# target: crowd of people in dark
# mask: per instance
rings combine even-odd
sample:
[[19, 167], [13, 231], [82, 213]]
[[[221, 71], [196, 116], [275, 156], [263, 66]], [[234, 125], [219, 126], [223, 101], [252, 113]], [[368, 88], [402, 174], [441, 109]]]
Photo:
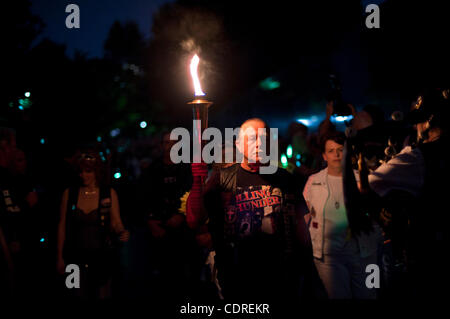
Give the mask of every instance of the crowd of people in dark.
[[[261, 144], [266, 135], [259, 135], [258, 129], [270, 127], [270, 119], [251, 118], [243, 122], [234, 146], [223, 145], [222, 151], [243, 154], [243, 161], [231, 163], [173, 163], [170, 152], [176, 141], [170, 139], [170, 131], [159, 132], [158, 154], [142, 164], [136, 179], [117, 186], [112, 184], [108, 160], [95, 146], [80, 147], [65, 159], [66, 166], [58, 169], [62, 182], [50, 196], [31, 179], [26, 157], [16, 140], [16, 132], [9, 128], [0, 128], [0, 282], [1, 296], [14, 298], [52, 296], [68, 299], [146, 298], [155, 303], [162, 300], [215, 302], [221, 300], [239, 300], [247, 303], [256, 300], [355, 299], [438, 298], [449, 277], [444, 273], [443, 260], [449, 242], [444, 183], [449, 159], [445, 156], [448, 134], [449, 89], [425, 90], [412, 104], [410, 112], [386, 117], [381, 108], [371, 105], [359, 110], [348, 104], [353, 119], [349, 120], [345, 132], [331, 122], [331, 118], [337, 113], [335, 100], [327, 102], [325, 119], [314, 133], [298, 121], [291, 124], [279, 143], [280, 155], [289, 144], [289, 163], [280, 163], [275, 174], [260, 174], [261, 163]], [[49, 231], [45, 237], [39, 231], [43, 223]], [[254, 135], [245, 134], [247, 128], [253, 128]]]

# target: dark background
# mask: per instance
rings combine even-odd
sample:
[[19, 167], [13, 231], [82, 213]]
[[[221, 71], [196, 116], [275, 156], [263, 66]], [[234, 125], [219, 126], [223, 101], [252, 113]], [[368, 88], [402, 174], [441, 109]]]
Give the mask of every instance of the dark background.
[[[183, 104], [190, 98], [192, 89], [188, 71], [188, 60], [194, 51], [200, 53], [203, 88], [215, 105], [211, 112], [211, 123], [227, 114], [226, 124], [232, 124], [234, 116], [248, 116], [255, 111], [269, 118], [278, 117], [287, 121], [299, 114], [320, 112], [329, 87], [327, 75], [332, 71], [340, 77], [345, 97], [357, 106], [375, 102], [385, 108], [402, 108], [416, 89], [437, 84], [448, 79], [448, 14], [443, 1], [385, 1], [380, 4], [381, 29], [367, 29], [364, 25], [366, 14], [360, 1], [307, 1], [299, 3], [288, 1], [267, 2], [235, 1], [184, 1], [168, 2], [152, 10], [148, 9], [151, 30], [141, 31], [145, 23], [115, 21], [103, 39], [95, 39], [95, 31], [107, 17], [112, 21], [120, 8], [113, 10], [114, 2], [80, 2], [81, 29], [65, 29], [64, 1], [33, 1], [34, 11], [56, 11], [50, 18], [59, 21], [59, 33], [52, 31], [56, 38], [65, 33], [70, 44], [74, 33], [84, 33], [85, 37], [75, 52], [67, 52], [66, 45], [46, 38], [35, 41], [47, 29], [42, 19], [31, 11], [30, 2], [18, 0], [5, 16], [8, 29], [5, 41], [4, 76], [8, 79], [2, 98], [2, 121], [23, 122], [36, 126], [33, 132], [50, 136], [71, 133], [83, 138], [91, 138], [117, 127], [124, 127], [141, 118], [155, 124], [174, 124], [189, 117], [182, 116], [190, 110]], [[26, 91], [31, 91], [33, 106], [23, 112], [16, 112], [17, 99]], [[272, 76], [282, 84], [278, 90], [266, 92], [258, 89], [258, 82]], [[137, 65], [143, 75], [137, 76], [123, 67], [125, 63]], [[93, 11], [98, 18], [94, 24], [86, 22]], [[128, 1], [130, 7], [139, 8], [141, 1]], [[142, 11], [135, 19], [142, 22], [146, 9]], [[103, 53], [97, 53], [99, 43], [103, 41]], [[85, 122], [81, 131], [80, 120]], [[15, 105], [8, 109], [11, 102]]]
[[[1, 104], [2, 121], [16, 127], [25, 126], [33, 132], [34, 142], [39, 142], [40, 136], [47, 137], [49, 143], [63, 136], [85, 141], [107, 134], [114, 128], [137, 130], [136, 121], [147, 120], [150, 124], [148, 130], [190, 122], [189, 109], [184, 103], [193, 96], [188, 64], [193, 52], [198, 52], [202, 60], [200, 68], [204, 90], [215, 104], [210, 113], [211, 125], [234, 126], [242, 119], [251, 115], [259, 115], [286, 123], [302, 115], [323, 113], [325, 97], [329, 90], [328, 73], [335, 73], [341, 80], [345, 98], [359, 108], [369, 103], [378, 104], [387, 111], [407, 108], [416, 91], [426, 86], [440, 85], [447, 80], [449, 70], [447, 37], [449, 29], [448, 11], [444, 1], [384, 1], [380, 3], [381, 29], [365, 28], [366, 9], [360, 1], [275, 1], [177, 1], [173, 2], [113, 1], [80, 1], [81, 29], [66, 29], [64, 22], [66, 17], [64, 1], [20, 1], [14, 3], [5, 15], [7, 29], [5, 41], [4, 75], [7, 80]], [[31, 92], [32, 106], [20, 112], [17, 101], [26, 90]], [[281, 83], [279, 89], [264, 91], [258, 84], [269, 76]], [[45, 22], [35, 12], [51, 12], [47, 16], [51, 30], [46, 30]], [[107, 22], [116, 20], [103, 39], [99, 38]], [[139, 67], [140, 76], [125, 68], [128, 63]], [[52, 38], [66, 39], [66, 43], [55, 42]]]
[[[214, 104], [210, 109], [209, 124], [218, 128], [236, 127], [247, 118], [259, 115], [283, 133], [289, 124], [297, 119], [324, 115], [326, 96], [330, 90], [328, 75], [333, 72], [341, 81], [344, 98], [358, 109], [368, 104], [376, 104], [384, 110], [386, 119], [393, 110], [407, 111], [416, 94], [425, 87], [449, 85], [448, 6], [445, 1], [379, 1], [381, 29], [367, 29], [365, 25], [367, 1], [255, 1], [181, 0], [172, 2], [162, 1], [80, 1], [81, 29], [69, 29], [65, 27], [67, 1], [34, 1], [18, 0], [8, 4], [5, 9], [6, 33], [4, 40], [3, 76], [4, 80], [0, 106], [0, 125], [16, 129], [18, 146], [26, 152], [31, 164], [47, 174], [56, 160], [62, 158], [81, 145], [98, 144], [111, 156], [111, 172], [122, 170], [123, 177], [134, 175], [127, 171], [127, 155], [140, 159], [153, 156], [147, 146], [156, 143], [155, 138], [162, 130], [180, 126], [191, 127], [191, 108], [185, 104], [194, 97], [188, 66], [194, 52], [202, 57], [199, 69], [203, 90]], [[278, 81], [279, 88], [271, 89], [264, 88], [263, 81]], [[120, 129], [120, 135], [110, 136], [113, 129]], [[138, 125], [145, 120], [148, 125], [144, 130]], [[31, 92], [30, 98], [23, 102], [25, 92]]]

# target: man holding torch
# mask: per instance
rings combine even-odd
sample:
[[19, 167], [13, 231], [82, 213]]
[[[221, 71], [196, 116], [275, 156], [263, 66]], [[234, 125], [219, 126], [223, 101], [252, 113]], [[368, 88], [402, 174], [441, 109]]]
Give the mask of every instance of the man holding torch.
[[236, 145], [239, 152], [243, 155], [242, 162], [215, 171], [202, 188], [201, 182], [207, 175], [206, 163], [195, 163], [191, 165], [194, 179], [194, 183], [187, 205], [187, 223], [201, 234], [210, 233], [213, 247], [216, 252], [215, 260], [220, 284], [224, 298], [239, 299], [244, 301], [257, 300], [285, 300], [311, 293], [307, 289], [310, 285], [312, 269], [312, 254], [307, 229], [303, 219], [306, 206], [300, 195], [300, 190], [290, 174], [280, 169], [273, 174], [261, 174], [262, 145], [268, 137], [264, 133], [267, 126], [263, 120], [255, 118], [245, 121], [241, 126]]

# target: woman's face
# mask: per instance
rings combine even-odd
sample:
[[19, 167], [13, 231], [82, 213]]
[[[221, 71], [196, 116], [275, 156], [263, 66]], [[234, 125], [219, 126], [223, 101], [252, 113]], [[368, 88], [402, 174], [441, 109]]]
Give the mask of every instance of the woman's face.
[[89, 171], [83, 170], [80, 174], [84, 187], [85, 186], [95, 185], [96, 181], [95, 171]]
[[323, 153], [323, 157], [324, 159], [327, 163], [329, 167], [335, 168], [339, 168], [341, 167], [343, 156], [342, 158], [343, 150], [343, 145], [339, 144], [332, 140], [327, 140], [325, 146], [325, 152]]

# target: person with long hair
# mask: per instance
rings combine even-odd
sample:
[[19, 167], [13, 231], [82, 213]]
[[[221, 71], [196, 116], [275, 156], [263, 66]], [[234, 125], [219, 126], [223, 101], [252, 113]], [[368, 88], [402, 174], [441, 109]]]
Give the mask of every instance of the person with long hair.
[[[323, 158], [327, 164], [326, 168], [317, 173], [310, 176], [304, 188], [303, 194], [310, 212], [304, 216], [308, 226], [312, 243], [314, 262], [320, 278], [330, 299], [376, 299], [376, 290], [368, 288], [365, 283], [366, 277], [366, 267], [370, 264], [377, 264], [377, 247], [382, 235], [379, 229], [374, 223], [374, 229], [367, 234], [354, 234], [350, 226], [344, 195], [344, 183], [343, 168], [345, 135], [340, 132], [330, 132], [323, 136], [321, 145]], [[359, 184], [359, 174], [355, 173], [355, 178]]]
[[57, 241], [57, 272], [64, 275], [67, 264], [76, 264], [80, 270], [80, 289], [75, 289], [75, 295], [82, 298], [98, 298], [102, 299], [110, 297], [111, 291], [111, 280], [114, 258], [114, 243], [128, 241], [129, 233], [124, 227], [120, 215], [118, 196], [115, 190], [103, 183], [102, 163], [97, 153], [91, 152], [81, 154], [77, 162], [77, 170], [81, 179], [81, 185], [66, 189], [62, 196]]

